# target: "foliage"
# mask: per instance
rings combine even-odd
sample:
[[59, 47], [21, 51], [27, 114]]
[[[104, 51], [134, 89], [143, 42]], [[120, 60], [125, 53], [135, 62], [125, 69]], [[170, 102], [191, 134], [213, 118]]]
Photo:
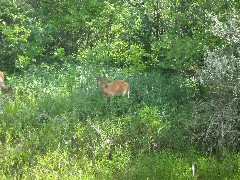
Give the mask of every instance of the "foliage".
[[[198, 68], [202, 65], [204, 55], [203, 46], [207, 45], [212, 47], [218, 44], [224, 44], [220, 37], [213, 36], [209, 30], [209, 26], [213, 21], [206, 15], [206, 11], [213, 16], [221, 10], [221, 16], [223, 17], [231, 12], [230, 10], [235, 9], [234, 14], [237, 14], [238, 4], [234, 2], [224, 2], [220, 1], [216, 2], [212, 6], [211, 2], [200, 1], [193, 3], [181, 1], [177, 2], [166, 1], [162, 2], [155, 0], [149, 0], [143, 3], [129, 1], [125, 2], [111, 1], [71, 1], [71, 3], [66, 1], [51, 2], [39, 1], [4, 1], [1, 1], [2, 10], [0, 15], [1, 47], [1, 63], [4, 68], [26, 68], [31, 64], [46, 62], [59, 62], [57, 58], [61, 58], [60, 62], [73, 60], [77, 57], [82, 61], [98, 61], [119, 66], [132, 66], [133, 70], [157, 68], [173, 69], [174, 71], [188, 73]], [[60, 49], [65, 54], [64, 58], [56, 56]], [[236, 26], [238, 21], [232, 22], [231, 25]]]
[[135, 45], [132, 45], [128, 50], [127, 44], [123, 42], [118, 42], [110, 44], [99, 44], [95, 47], [93, 49], [80, 52], [78, 58], [82, 60], [80, 61], [87, 62], [91, 61], [97, 64], [106, 65], [108, 65], [120, 67], [124, 67], [129, 70], [128, 71], [132, 72], [136, 72], [141, 71], [146, 69], [146, 66], [142, 59], [143, 56], [148, 56], [148, 54], [142, 48]]
[[[236, 47], [229, 51], [229, 50], [224, 47], [213, 50], [206, 49], [205, 65], [200, 73], [199, 77], [201, 84], [209, 89], [209, 93], [212, 97], [210, 100], [197, 102], [196, 117], [198, 123], [195, 122], [196, 129], [203, 127], [199, 134], [197, 137], [204, 140], [204, 144], [208, 147], [211, 152], [216, 151], [220, 153], [224, 153], [225, 149], [237, 149], [239, 146], [239, 124], [240, 120], [239, 111], [239, 87], [240, 83], [239, 78], [239, 70], [240, 64], [238, 48], [239, 48], [236, 42], [240, 42], [239, 40], [238, 33], [240, 28], [238, 22], [237, 24], [235, 14], [233, 17], [229, 16], [229, 21], [225, 24], [219, 21], [214, 17], [216, 24], [212, 28], [214, 34], [226, 40], [225, 46], [230, 47]], [[205, 112], [207, 108], [207, 112]]]
[[159, 66], [164, 69], [173, 69], [173, 70], [186, 72], [191, 70], [195, 67], [199, 66], [200, 62], [199, 62], [202, 57], [204, 44], [207, 44], [202, 40], [196, 39], [189, 37], [179, 37], [176, 33], [175, 35], [171, 34], [164, 34], [160, 40], [153, 43], [152, 47], [155, 58], [156, 65]]
[[18, 54], [24, 49], [20, 45], [25, 43], [29, 35], [30, 31], [21, 24], [24, 20], [24, 16], [22, 16], [20, 12], [17, 9], [16, 5], [9, 3], [11, 2], [1, 1], [0, 4], [1, 9], [0, 18], [0, 32], [1, 40], [0, 38], [1, 43], [0, 44], [1, 48], [0, 55], [1, 55], [0, 62], [2, 66], [5, 66], [11, 69], [15, 67], [15, 60]]
[[[12, 86], [14, 92], [12, 96], [0, 94], [0, 179], [203, 179], [238, 179], [239, 167], [239, 64], [239, 4], [237, 0], [227, 1], [175, 1], [163, 0], [130, 1], [104, 0], [40, 1], [22, 0], [17, 1], [1, 0], [0, 5], [0, 70], [5, 73], [5, 83]], [[131, 85], [130, 98], [118, 96], [104, 100], [97, 85], [96, 76], [105, 75], [108, 82], [118, 79], [124, 79]], [[196, 167], [194, 176], [192, 167]]]
[[[1, 145], [0, 152], [1, 159], [0, 178], [12, 178], [35, 179], [48, 178], [52, 179], [63, 178], [101, 179], [144, 178], [150, 177], [155, 178], [161, 177], [165, 179], [179, 177], [183, 179], [192, 177], [191, 165], [194, 161], [196, 165], [196, 177], [214, 178], [220, 175], [215, 169], [221, 169], [220, 177], [237, 177], [239, 166], [237, 155], [225, 154], [224, 162], [220, 162], [214, 158], [205, 157], [191, 150], [190, 141], [185, 140], [186, 136], [190, 136], [186, 130], [188, 124], [184, 125], [185, 120], [191, 115], [189, 111], [184, 110], [179, 105], [186, 101], [177, 102], [172, 95], [173, 89], [177, 84], [173, 82], [166, 87], [166, 81], [172, 81], [163, 75], [156, 79], [152, 78], [161, 72], [155, 72], [144, 74], [137, 78], [133, 75], [128, 77], [131, 86], [138, 83], [138, 87], [131, 90], [130, 99], [119, 97], [107, 101], [100, 95], [96, 83], [95, 76], [101, 72], [108, 72], [107, 76], [109, 80], [123, 77], [122, 69], [98, 67], [90, 64], [80, 65], [67, 63], [60, 65], [52, 65], [42, 64], [38, 67], [32, 66], [22, 74], [15, 74], [10, 78], [15, 91], [13, 98], [2, 95], [0, 114], [0, 141]], [[225, 163], [232, 164], [231, 169], [224, 169]], [[175, 105], [180, 107], [181, 114], [177, 115]], [[153, 90], [159, 86], [163, 87], [161, 92]], [[182, 93], [189, 88], [188, 84], [182, 89]], [[139, 89], [148, 89], [148, 92], [144, 91], [141, 95]], [[215, 168], [209, 169], [210, 164]], [[141, 96], [141, 102], [137, 97]], [[169, 103], [165, 99], [171, 99]], [[149, 168], [145, 167], [147, 163]]]
[[239, 143], [238, 139], [239, 135], [239, 126], [240, 118], [238, 109], [239, 105], [239, 88], [238, 88], [240, 84], [239, 79], [239, 67], [240, 63], [239, 59], [232, 56], [228, 57], [223, 55], [217, 51], [209, 51], [205, 61], [207, 66], [203, 70], [200, 76], [203, 85], [209, 86], [209, 90], [213, 98], [207, 101], [201, 101], [197, 104], [196, 115], [196, 119], [199, 123], [194, 123], [197, 129], [203, 125], [205, 129], [199, 132], [198, 138], [203, 138], [205, 143], [209, 148], [210, 151], [224, 151], [225, 148], [231, 148], [233, 149], [239, 147]]
[[56, 41], [55, 40], [57, 33], [55, 28], [50, 24], [45, 25], [40, 21], [35, 22], [35, 20], [33, 17], [29, 17], [19, 9], [17, 4], [5, 1], [1, 1], [3, 7], [7, 7], [1, 13], [1, 25], [0, 27], [2, 39], [1, 40], [1, 61], [2, 66], [11, 70], [15, 70], [17, 68], [21, 69], [27, 67], [31, 64], [35, 64], [36, 61], [41, 62], [45, 55], [51, 55], [50, 48], [56, 48], [48, 46]]

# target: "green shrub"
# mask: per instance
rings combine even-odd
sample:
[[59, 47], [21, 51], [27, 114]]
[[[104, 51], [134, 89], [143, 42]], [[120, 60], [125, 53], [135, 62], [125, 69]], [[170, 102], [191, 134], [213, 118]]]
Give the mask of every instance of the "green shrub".
[[201, 130], [196, 130], [196, 137], [204, 144], [208, 147], [210, 153], [223, 153], [225, 148], [233, 150], [239, 148], [239, 143], [238, 139], [239, 135], [239, 126], [240, 118], [238, 109], [239, 107], [239, 90], [238, 86], [240, 85], [239, 76], [239, 67], [240, 63], [239, 59], [233, 56], [223, 55], [223, 52], [219, 51], [211, 51], [207, 50], [207, 55], [205, 60], [206, 64], [201, 73], [199, 78], [203, 86], [207, 86], [209, 89], [211, 97], [208, 101], [204, 100], [196, 103], [196, 110], [194, 116], [196, 122], [191, 125], [196, 129], [203, 129]]

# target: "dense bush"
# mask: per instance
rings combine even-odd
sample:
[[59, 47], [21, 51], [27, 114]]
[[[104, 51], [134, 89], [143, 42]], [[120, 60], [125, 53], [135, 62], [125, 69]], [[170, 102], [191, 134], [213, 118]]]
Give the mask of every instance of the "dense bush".
[[226, 149], [235, 149], [239, 147], [239, 124], [240, 120], [239, 107], [239, 88], [238, 88], [240, 84], [239, 79], [239, 71], [240, 63], [239, 59], [233, 56], [227, 57], [216, 51], [212, 52], [209, 51], [206, 60], [206, 66], [203, 70], [200, 76], [203, 85], [208, 87], [210, 93], [212, 97], [206, 101], [207, 100], [203, 100], [197, 103], [196, 110], [195, 119], [196, 117], [195, 125], [197, 129], [202, 127], [202, 129], [197, 136], [209, 149], [211, 152], [216, 150], [221, 152]]
[[225, 24], [220, 21], [214, 15], [213, 19], [216, 23], [212, 28], [213, 34], [222, 38], [226, 43], [224, 47], [212, 50], [206, 48], [205, 64], [200, 73], [198, 78], [203, 88], [208, 89], [208, 100], [204, 99], [197, 103], [196, 108], [194, 128], [196, 131], [196, 137], [199, 138], [201, 143], [205, 144], [210, 152], [217, 152], [221, 154], [227, 149], [235, 150], [239, 148], [239, 130], [240, 116], [239, 107], [240, 93], [239, 88], [240, 84], [239, 73], [240, 62], [237, 42], [240, 42], [240, 39], [238, 33], [240, 28], [235, 16], [231, 15]]
[[180, 37], [176, 34], [171, 34], [165, 33], [167, 34], [162, 35], [161, 39], [152, 43], [153, 55], [155, 66], [158, 66], [164, 69], [170, 69], [181, 72], [188, 73], [192, 71], [202, 63], [201, 60], [203, 57], [203, 50], [204, 44], [206, 44], [203, 39], [197, 39], [199, 38], [196, 34], [196, 37]]

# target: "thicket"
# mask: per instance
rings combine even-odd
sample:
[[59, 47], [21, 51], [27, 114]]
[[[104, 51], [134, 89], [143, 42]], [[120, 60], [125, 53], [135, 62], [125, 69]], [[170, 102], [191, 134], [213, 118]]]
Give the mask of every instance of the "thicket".
[[220, 21], [216, 16], [210, 15], [210, 17], [214, 23], [213, 27], [211, 29], [214, 35], [219, 37], [227, 42], [224, 46], [213, 49], [206, 48], [205, 51], [204, 65], [199, 75], [199, 80], [202, 86], [208, 89], [208, 100], [203, 99], [197, 102], [196, 111], [196, 120], [194, 124], [201, 130], [197, 133], [201, 143], [205, 145], [211, 153], [216, 151], [221, 154], [228, 149], [237, 150], [240, 146], [239, 141], [240, 133], [239, 135], [240, 119], [239, 111], [240, 89], [239, 87], [240, 83], [240, 63], [239, 54], [240, 56], [239, 45], [240, 40], [239, 31], [240, 30], [239, 15], [234, 15], [230, 16], [225, 24]]
[[[239, 102], [240, 87], [239, 60], [240, 27], [239, 14], [240, 4], [236, 1], [167, 1], [154, 0], [142, 1], [105, 1], [101, 0], [87, 1], [44, 1], [24, 0], [16, 1], [2, 0], [0, 4], [0, 70], [6, 74], [6, 83], [14, 87], [14, 96], [1, 95], [0, 112], [0, 178], [5, 179], [13, 178], [20, 179], [126, 179], [191, 179], [194, 173], [195, 179], [239, 179], [239, 141], [240, 121]], [[105, 101], [97, 86], [96, 77], [100, 74], [104, 74], [109, 82], [118, 79], [125, 79], [131, 86], [130, 98], [118, 97]], [[193, 172], [192, 165], [196, 168]]]

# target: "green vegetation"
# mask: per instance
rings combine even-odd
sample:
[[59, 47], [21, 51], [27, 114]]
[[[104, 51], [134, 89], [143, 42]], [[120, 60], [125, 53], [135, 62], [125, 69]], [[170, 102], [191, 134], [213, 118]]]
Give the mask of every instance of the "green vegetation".
[[[17, 1], [1, 0], [0, 5], [0, 70], [5, 73], [5, 83], [12, 86], [14, 91], [13, 96], [0, 93], [0, 179], [215, 179], [240, 179], [240, 169], [239, 135], [240, 127], [240, 87], [240, 40], [239, 31], [240, 3], [233, 1], [206, 2], [201, 0], [195, 1], [162, 1], [158, 0], [136, 1], [108, 1], [98, 0], [47, 1], [21, 0]], [[118, 79], [125, 79], [131, 86], [130, 98], [118, 96], [106, 100], [101, 94], [96, 78], [99, 74], [106, 75], [108, 82]]]

